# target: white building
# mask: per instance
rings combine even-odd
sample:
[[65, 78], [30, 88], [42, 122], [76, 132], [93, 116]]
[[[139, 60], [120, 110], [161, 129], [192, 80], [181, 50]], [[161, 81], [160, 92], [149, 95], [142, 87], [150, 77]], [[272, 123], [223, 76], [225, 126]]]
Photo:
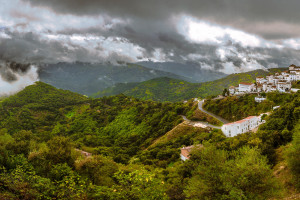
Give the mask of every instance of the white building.
[[289, 71], [292, 72], [300, 72], [300, 66], [297, 66], [293, 64], [289, 66]]
[[277, 90], [280, 92], [285, 92], [290, 91], [291, 87], [291, 82], [284, 80], [280, 80], [279, 82], [278, 80], [277, 86]]
[[254, 83], [247, 83], [243, 82], [239, 84], [239, 92], [241, 92], [248, 93], [253, 91], [255, 87]]
[[239, 134], [248, 132], [257, 127], [261, 124], [261, 117], [259, 116], [251, 116], [239, 121], [237, 121], [232, 123], [224, 124], [221, 129], [226, 136], [229, 137], [233, 137]]
[[257, 76], [259, 77], [256, 77], [256, 82], [260, 84], [262, 84], [265, 79], [261, 76]]

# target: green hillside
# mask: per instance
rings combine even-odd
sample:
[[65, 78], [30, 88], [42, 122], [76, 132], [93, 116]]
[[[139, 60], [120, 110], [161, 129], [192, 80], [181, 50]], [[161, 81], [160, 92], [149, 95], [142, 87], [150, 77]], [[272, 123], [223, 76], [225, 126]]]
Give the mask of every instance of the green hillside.
[[122, 93], [126, 95], [146, 100], [149, 99], [157, 101], [169, 101], [173, 102], [180, 101], [192, 98], [199, 97], [203, 98], [208, 96], [221, 94], [224, 89], [230, 86], [237, 86], [241, 82], [254, 82], [257, 76], [265, 76], [271, 73], [274, 73], [281, 70], [286, 70], [283, 68], [281, 69], [270, 69], [269, 71], [261, 70], [257, 70], [244, 73], [231, 74], [224, 78], [213, 81], [201, 83], [190, 83], [188, 82], [170, 78], [158, 78], [143, 82], [139, 83], [123, 84], [118, 84], [113, 87], [101, 91], [91, 96], [96, 97], [110, 96]]
[[2, 101], [2, 106], [9, 107], [20, 107], [25, 106], [36, 107], [34, 106], [40, 107], [49, 108], [53, 107], [58, 108], [63, 106], [76, 104], [87, 100], [88, 98], [82, 95], [68, 91], [68, 90], [57, 89], [50, 85], [46, 84], [42, 82], [37, 82], [33, 85], [27, 86], [26, 88], [18, 93], [7, 98]]
[[[182, 115], [193, 117], [195, 105], [191, 100], [186, 103], [157, 102], [149, 100], [142, 100], [122, 95], [92, 99], [72, 92], [57, 89], [40, 81], [15, 95], [7, 98], [0, 102], [0, 199], [106, 199], [110, 200], [145, 199], [209, 199], [241, 199], [280, 199], [297, 194], [299, 173], [299, 140], [300, 98], [299, 93], [291, 95], [281, 107], [270, 115], [256, 133], [245, 133], [229, 139], [218, 130], [204, 129], [191, 126], [183, 122]], [[180, 159], [180, 147], [201, 144], [205, 148], [192, 150], [190, 160], [183, 163]], [[194, 117], [204, 117], [199, 114]]]

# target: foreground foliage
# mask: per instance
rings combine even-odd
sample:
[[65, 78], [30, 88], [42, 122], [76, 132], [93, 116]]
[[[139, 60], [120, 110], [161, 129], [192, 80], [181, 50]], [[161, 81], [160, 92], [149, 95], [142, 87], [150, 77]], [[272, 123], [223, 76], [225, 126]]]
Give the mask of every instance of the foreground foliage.
[[[231, 138], [227, 138], [218, 130], [205, 129], [191, 126], [183, 122], [181, 115], [192, 117], [194, 113], [193, 102], [181, 103], [162, 103], [150, 101], [144, 101], [122, 95], [97, 99], [91, 99], [41, 83], [36, 83], [17, 94], [4, 100], [0, 104], [0, 199], [188, 199], [267, 199], [273, 197], [280, 198], [285, 192], [284, 188], [273, 175], [271, 167], [277, 163], [275, 150], [282, 145], [287, 145], [293, 140], [291, 147], [288, 152], [289, 157], [288, 164], [296, 181], [298, 177], [298, 159], [297, 124], [299, 120], [300, 95], [296, 94], [286, 99], [287, 103], [266, 118], [267, 123], [261, 126], [257, 133], [247, 133]], [[181, 146], [203, 144], [204, 148], [194, 150], [189, 161], [181, 162], [179, 157]], [[92, 153], [87, 155], [85, 151]]]

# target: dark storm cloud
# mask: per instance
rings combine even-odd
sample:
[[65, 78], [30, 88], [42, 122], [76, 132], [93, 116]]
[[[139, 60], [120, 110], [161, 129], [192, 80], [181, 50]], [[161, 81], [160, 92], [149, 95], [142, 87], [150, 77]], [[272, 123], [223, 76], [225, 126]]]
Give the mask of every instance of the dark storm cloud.
[[[205, 67], [210, 67], [216, 70], [222, 70], [229, 63], [240, 69], [251, 63], [267, 67], [272, 63], [289, 65], [292, 60], [300, 62], [300, 51], [292, 49], [272, 47], [270, 48], [259, 44], [251, 48], [246, 45], [239, 44], [241, 40], [251, 43], [250, 35], [264, 44], [263, 39], [248, 33], [253, 33], [272, 39], [295, 37], [300, 33], [300, 14], [297, 10], [300, 4], [297, 0], [278, 1], [270, 0], [259, 1], [255, 0], [168, 0], [164, 1], [152, 0], [72, 0], [21, 0], [28, 2], [33, 6], [23, 10], [14, 8], [9, 12], [10, 17], [18, 19], [14, 25], [12, 31], [5, 31], [9, 38], [1, 38], [0, 55], [5, 59], [23, 62], [40, 62], [53, 63], [63, 61], [71, 62], [75, 61], [92, 62], [116, 62], [120, 61], [133, 62], [139, 60], [155, 59], [158, 54], [159, 61], [188, 62], [186, 61], [196, 62]], [[185, 16], [192, 16], [212, 26], [221, 32], [220, 44], [212, 44], [208, 42], [199, 42], [189, 39], [189, 32], [180, 33], [178, 26], [183, 28], [181, 13]], [[243, 34], [238, 33], [237, 40], [231, 39], [232, 27], [238, 28], [244, 31], [246, 39]], [[32, 16], [44, 16], [40, 18], [30, 17], [31, 9], [38, 10], [39, 15]], [[218, 53], [219, 49], [224, 49], [228, 53], [222, 58]], [[85, 42], [89, 36], [99, 37], [92, 42]], [[81, 41], [73, 41], [72, 36], [81, 37]], [[133, 49], [132, 44], [139, 49]], [[49, 8], [54, 12], [50, 11], [44, 8]], [[227, 27], [221, 25], [231, 25]], [[226, 32], [230, 28], [230, 33]], [[127, 52], [126, 57], [123, 52]]]
[[[68, 35], [90, 35], [106, 37], [106, 38], [115, 37], [121, 42], [127, 42], [132, 43], [143, 48], [143, 57], [139, 57], [139, 59], [151, 58], [153, 55], [156, 49], [160, 49], [162, 53], [166, 55], [166, 60], [169, 60], [177, 62], [195, 61], [210, 66], [216, 70], [220, 70], [224, 69], [224, 63], [232, 63], [236, 68], [240, 69], [251, 61], [255, 61], [265, 67], [269, 67], [271, 62], [283, 67], [287, 66], [291, 63], [298, 63], [300, 59], [300, 51], [286, 48], [281, 49], [273, 48], [255, 48], [247, 47], [234, 43], [229, 40], [224, 46], [227, 47], [233, 46], [236, 51], [226, 50], [232, 53], [223, 60], [216, 54], [216, 50], [224, 45], [214, 45], [194, 43], [186, 40], [184, 36], [178, 33], [176, 29], [172, 23], [168, 23], [168, 21], [163, 21], [159, 23], [146, 23], [141, 20], [136, 20], [129, 24], [118, 24], [113, 26], [108, 30], [101, 27], [92, 27], [85, 29], [68, 29], [58, 32], [59, 34]], [[261, 59], [250, 55], [254, 53], [264, 56]], [[242, 57], [238, 57], [238, 54], [242, 54], [245, 57], [249, 57], [250, 61], [246, 61]], [[193, 54], [202, 56], [199, 58], [192, 58], [188, 56]]]
[[151, 58], [155, 52], [156, 49], [160, 49], [162, 53], [166, 55], [166, 58], [175, 61], [179, 62], [183, 60], [183, 58], [190, 54], [197, 54], [195, 53], [207, 54], [214, 53], [217, 47], [206, 45], [201, 45], [190, 42], [186, 40], [184, 36], [178, 33], [175, 26], [171, 23], [167, 22], [151, 23], [147, 23], [143, 20], [136, 20], [129, 24], [118, 24], [107, 30], [101, 27], [92, 27], [85, 29], [68, 29], [58, 32], [58, 34], [69, 35], [91, 35], [108, 38], [111, 37], [118, 38], [118, 41], [122, 43], [123, 42], [135, 44], [143, 49], [143, 58]]
[[[107, 15], [115, 17], [124, 18], [151, 20], [158, 20], [163, 21], [171, 16], [183, 13], [188, 14], [203, 19], [208, 19], [213, 21], [245, 30], [249, 32], [260, 34], [266, 37], [279, 37], [284, 38], [295, 34], [295, 32], [284, 30], [276, 27], [280, 21], [282, 24], [289, 23], [296, 27], [299, 31], [300, 21], [300, 14], [299, 10], [300, 4], [300, 0], [224, 0], [166, 0], [164, 1], [158, 0], [98, 0], [24, 0], [35, 6], [45, 6], [50, 8], [55, 12], [63, 14], [86, 15]], [[245, 24], [252, 24], [250, 28], [245, 26]], [[267, 32], [262, 27], [267, 26]]]
[[[69, 41], [62, 41], [43, 39], [41, 35], [30, 32], [16, 32], [6, 31], [6, 34], [10, 37], [4, 38], [0, 38], [0, 60], [4, 60], [13, 61], [21, 63], [25, 63], [29, 62], [34, 63], [45, 63], [68, 62], [80, 61], [87, 62], [112, 62], [120, 60], [125, 61], [132, 61], [131, 59], [126, 57], [121, 54], [111, 53], [105, 57], [101, 55], [103, 49], [98, 45], [94, 52], [89, 49], [79, 45], [73, 43]], [[13, 70], [26, 70], [22, 67], [12, 63], [10, 68]]]
[[6, 62], [2, 62], [4, 61], [0, 62], [0, 75], [2, 79], [3, 80], [7, 82], [13, 82], [18, 80], [17, 74], [18, 75], [23, 75], [27, 73], [31, 66], [30, 64], [25, 64], [13, 62], [5, 61]]

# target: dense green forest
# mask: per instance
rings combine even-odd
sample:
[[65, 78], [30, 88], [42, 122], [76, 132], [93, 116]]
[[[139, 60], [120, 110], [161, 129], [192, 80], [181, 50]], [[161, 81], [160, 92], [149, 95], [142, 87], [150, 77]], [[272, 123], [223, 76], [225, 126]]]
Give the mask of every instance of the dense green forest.
[[197, 97], [203, 98], [208, 96], [221, 94], [224, 89], [230, 86], [237, 86], [241, 82], [255, 82], [255, 78], [258, 76], [265, 76], [274, 73], [278, 71], [285, 70], [285, 68], [276, 68], [272, 69], [269, 69], [269, 71], [261, 70], [257, 70], [244, 73], [238, 73], [229, 75], [224, 78], [213, 81], [201, 83], [192, 83], [185, 81], [164, 77], [162, 78], [157, 78], [143, 82], [139, 83], [120, 83], [92, 95], [92, 97], [99, 97], [115, 95], [122, 93], [128, 96], [131, 96], [145, 100], [166, 101], [174, 102], [181, 101]]
[[[284, 98], [285, 103], [271, 114], [256, 133], [245, 133], [232, 138], [226, 138], [220, 130], [204, 129], [191, 126], [182, 121], [182, 114], [190, 118], [195, 117], [196, 109], [192, 100], [185, 103], [165, 103], [141, 100], [123, 95], [92, 99], [64, 90], [60, 90], [41, 82], [37, 82], [17, 94], [2, 100], [0, 104], [0, 199], [175, 199], [260, 199], [283, 198], [297, 193], [299, 173], [299, 143], [300, 93], [294, 94]], [[189, 160], [185, 162], [180, 161], [180, 147], [197, 144], [205, 145], [202, 149], [194, 149]], [[274, 94], [273, 103], [280, 103], [284, 97]], [[84, 151], [91, 153], [87, 155]]]

